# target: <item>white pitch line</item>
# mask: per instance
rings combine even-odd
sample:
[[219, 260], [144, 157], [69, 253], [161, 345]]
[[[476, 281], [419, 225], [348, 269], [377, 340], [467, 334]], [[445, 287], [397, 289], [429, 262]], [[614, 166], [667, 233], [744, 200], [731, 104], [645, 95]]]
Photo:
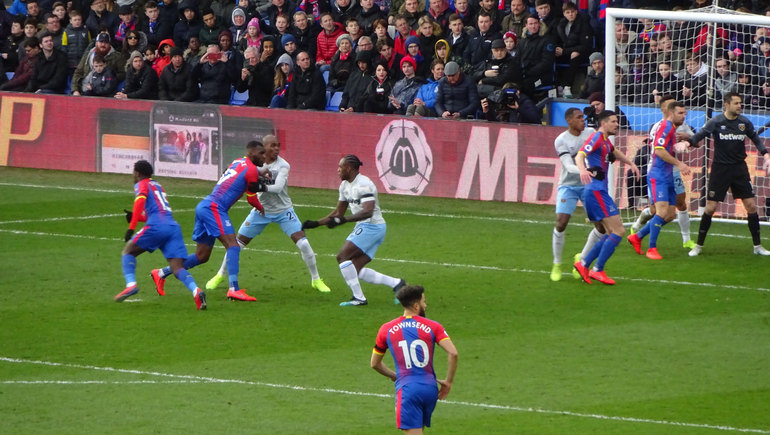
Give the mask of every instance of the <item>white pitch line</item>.
[[[434, 267], [447, 267], [515, 273], [550, 274], [550, 270], [539, 270], [516, 268], [508, 268], [496, 266], [480, 265], [463, 263], [435, 262], [419, 260], [411, 260], [383, 257], [376, 257], [380, 261], [408, 264], [424, 265]], [[702, 287], [714, 289], [746, 290], [764, 292], [770, 292], [768, 288], [723, 284], [716, 284], [708, 282], [697, 282], [628, 277], [622, 276], [614, 276], [618, 280], [649, 283], [653, 282], [666, 285], [670, 284], [691, 287]], [[68, 234], [39, 232], [4, 229], [0, 229], [0, 233], [5, 233], [46, 237], [60, 237], [89, 240], [97, 240], [114, 242], [122, 239]], [[276, 255], [300, 255], [295, 251], [290, 251], [255, 248], [246, 249]], [[336, 254], [316, 254], [317, 256], [336, 257]], [[215, 248], [222, 249], [221, 245], [217, 244]], [[189, 242], [186, 246], [193, 247]], [[566, 276], [571, 276], [571, 274], [562, 274]]]
[[[0, 361], [21, 364], [30, 364], [130, 374], [155, 376], [175, 379], [175, 382], [161, 381], [120, 381], [116, 382], [108, 381], [0, 381], [0, 384], [44, 384], [108, 384], [127, 383], [148, 384], [187, 383], [191, 384], [200, 383], [234, 384], [266, 387], [279, 389], [318, 392], [354, 396], [359, 396], [381, 398], [393, 398], [393, 395], [387, 394], [343, 390], [337, 389], [312, 387], [257, 381], [252, 381], [233, 379], [225, 379], [188, 375], [179, 375], [160, 372], [87, 365], [34, 360], [29, 360], [6, 357], [0, 357]], [[459, 401], [446, 400], [441, 402], [448, 405], [478, 408], [574, 417], [611, 421], [660, 425], [748, 433], [770, 434], [770, 430], [685, 422], [628, 417], [576, 412], [564, 410], [552, 410], [535, 407], [528, 407]]]

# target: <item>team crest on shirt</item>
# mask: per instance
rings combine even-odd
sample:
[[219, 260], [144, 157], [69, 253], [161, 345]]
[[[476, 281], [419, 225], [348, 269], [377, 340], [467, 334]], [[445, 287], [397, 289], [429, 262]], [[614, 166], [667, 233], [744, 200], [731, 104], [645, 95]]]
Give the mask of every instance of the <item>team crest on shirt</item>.
[[413, 195], [420, 195], [430, 182], [433, 165], [432, 152], [423, 132], [415, 122], [407, 120], [396, 120], [387, 124], [383, 129], [375, 150], [376, 164], [381, 181], [388, 193], [393, 193]]
[[739, 125], [738, 123], [738, 127], [740, 131], [744, 131], [745, 129], [745, 125], [744, 123], [740, 123]]

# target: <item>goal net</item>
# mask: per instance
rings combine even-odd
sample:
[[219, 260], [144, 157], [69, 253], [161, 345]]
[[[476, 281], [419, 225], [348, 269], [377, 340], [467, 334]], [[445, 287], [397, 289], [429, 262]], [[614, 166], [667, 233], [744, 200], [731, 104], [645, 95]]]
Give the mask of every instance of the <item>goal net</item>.
[[[605, 94], [606, 108], [612, 110], [619, 109], [628, 122], [628, 128], [622, 128], [615, 138], [616, 146], [637, 162], [646, 165], [651, 150], [647, 143], [649, 128], [663, 117], [658, 105], [661, 96], [670, 95], [686, 105], [688, 112], [686, 124], [696, 132], [712, 117], [722, 113], [722, 96], [729, 92], [738, 92], [743, 98], [742, 113], [750, 119], [757, 131], [770, 122], [770, 17], [741, 13], [713, 6], [705, 8], [679, 12], [607, 8], [605, 35], [606, 71]], [[699, 148], [677, 157], [690, 165], [693, 174], [683, 178], [688, 209], [692, 215], [700, 215], [705, 204], [708, 171], [713, 153], [711, 139], [705, 139]], [[648, 205], [646, 176], [640, 181], [633, 180], [624, 164], [612, 175], [614, 194], [625, 222], [631, 221]], [[766, 221], [770, 215], [770, 174], [765, 174], [761, 167], [762, 159], [751, 140], [746, 140], [747, 162], [756, 194], [760, 217]], [[741, 203], [728, 194], [717, 210], [715, 218], [738, 220], [747, 218]], [[770, 149], [770, 129], [759, 135]]]

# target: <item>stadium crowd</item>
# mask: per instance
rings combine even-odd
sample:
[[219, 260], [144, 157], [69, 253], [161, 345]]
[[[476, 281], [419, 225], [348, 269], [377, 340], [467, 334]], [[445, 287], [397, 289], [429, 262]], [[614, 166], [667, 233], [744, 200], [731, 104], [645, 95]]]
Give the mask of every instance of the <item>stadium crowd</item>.
[[[436, 116], [446, 118], [485, 118], [491, 121], [540, 123], [542, 115], [535, 104], [548, 96], [588, 99], [591, 104], [604, 102], [604, 9], [610, 7], [679, 10], [709, 6], [713, 0], [497, 0], [297, 0], [159, 0], [74, 0], [66, 3], [50, 0], [14, 0], [10, 7], [0, 4], [0, 90], [225, 104], [244, 104], [263, 107], [324, 110], [332, 106], [343, 112], [393, 113], [411, 116]], [[744, 96], [746, 109], [765, 109], [770, 101], [770, 29], [759, 26], [719, 25], [713, 39], [704, 24], [640, 19], [619, 21], [615, 30], [617, 52], [615, 78], [621, 105], [657, 103], [662, 94], [672, 95], [692, 108], [720, 101], [723, 94], [734, 91]], [[770, 0], [719, 0], [719, 6], [741, 12], [770, 16]], [[713, 64], [713, 84], [707, 82]]]

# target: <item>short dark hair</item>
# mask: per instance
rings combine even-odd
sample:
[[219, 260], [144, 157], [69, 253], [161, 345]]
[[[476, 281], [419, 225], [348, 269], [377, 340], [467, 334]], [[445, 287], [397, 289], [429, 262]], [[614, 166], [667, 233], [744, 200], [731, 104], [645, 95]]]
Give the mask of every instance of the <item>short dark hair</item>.
[[447, 22], [449, 23], [450, 22], [458, 20], [462, 20], [462, 16], [461, 18], [457, 13], [451, 13], [453, 14], [449, 15]]
[[535, 5], [535, 6], [548, 5], [550, 6], [550, 4], [549, 0], [536, 0]]
[[145, 10], [149, 9], [158, 8], [158, 3], [154, 0], [149, 0], [145, 3], [144, 8]]
[[40, 42], [38, 38], [36, 36], [32, 36], [32, 37], [26, 39], [25, 43], [24, 41], [25, 47], [34, 48], [39, 48]]
[[375, 47], [378, 52], [382, 50], [383, 47], [387, 46], [393, 48], [394, 46], [393, 42], [391, 42], [388, 38], [384, 38], [382, 39], [378, 39], [376, 43]]
[[144, 160], [140, 160], [135, 163], [134, 167], [134, 171], [135, 171], [141, 175], [148, 177], [151, 177], [154, 173], [152, 165], [148, 161]]
[[735, 92], [729, 92], [725, 94], [723, 98], [723, 103], [726, 104], [731, 102], [733, 97], [739, 97], [737, 98], [741, 99], [741, 97], [739, 93]]
[[678, 101], [674, 101], [669, 104], [668, 109], [671, 110], [678, 107], [685, 108], [685, 104], [682, 102]]
[[606, 120], [607, 120], [612, 116], [617, 116], [617, 114], [613, 111], [609, 110], [605, 110], [603, 111], [597, 115], [597, 122], [600, 124]]
[[562, 7], [562, 11], [573, 10], [578, 10], [577, 6], [574, 3], [570, 2], [565, 2]]
[[565, 112], [564, 116], [565, 120], [566, 120], [572, 117], [576, 112], [583, 113], [581, 109], [574, 107], [569, 107]]
[[396, 293], [396, 297], [403, 307], [410, 307], [421, 300], [424, 293], [424, 287], [417, 285], [405, 285]]
[[669, 94], [665, 94], [661, 96], [661, 98], [659, 106], [662, 108], [665, 103], [671, 100], [675, 100], [674, 96], [673, 96]]
[[246, 149], [252, 149], [262, 147], [264, 147], [263, 143], [261, 141], [255, 140], [251, 140], [253, 141], [248, 142], [246, 146]]
[[491, 15], [487, 12], [482, 10], [482, 11], [478, 13], [477, 17], [477, 21], [479, 17], [486, 17], [491, 19]]
[[362, 167], [363, 163], [362, 162], [356, 155], [352, 154], [349, 154], [343, 157], [343, 158], [346, 164], [350, 165], [352, 168], [358, 170], [361, 165]]
[[92, 63], [99, 63], [106, 64], [106, 60], [105, 60], [104, 56], [98, 54], [94, 54], [94, 55], [92, 59]]

